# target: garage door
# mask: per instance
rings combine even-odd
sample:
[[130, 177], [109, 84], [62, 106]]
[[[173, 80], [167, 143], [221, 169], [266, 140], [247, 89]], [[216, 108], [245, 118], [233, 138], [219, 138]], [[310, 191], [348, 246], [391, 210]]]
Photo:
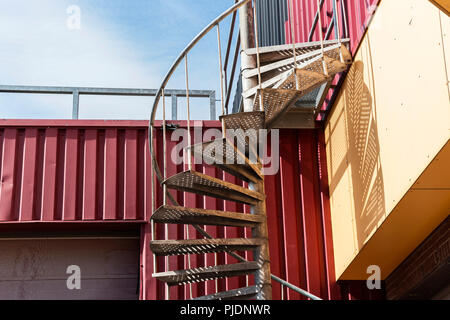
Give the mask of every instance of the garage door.
[[139, 240], [134, 238], [90, 238], [62, 238], [44, 239], [40, 238], [28, 239], [0, 239], [0, 299], [138, 299], [139, 258]]

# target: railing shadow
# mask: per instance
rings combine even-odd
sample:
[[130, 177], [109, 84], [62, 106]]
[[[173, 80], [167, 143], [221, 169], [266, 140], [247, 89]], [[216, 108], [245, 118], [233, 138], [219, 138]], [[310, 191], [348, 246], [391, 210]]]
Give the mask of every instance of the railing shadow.
[[378, 127], [376, 115], [376, 104], [369, 89], [364, 80], [364, 73], [367, 68], [362, 61], [356, 61], [347, 76], [347, 90], [345, 96], [345, 114], [348, 143], [348, 151], [347, 158], [351, 173], [355, 225], [358, 249], [362, 247], [364, 243], [375, 230], [385, 214], [386, 209], [385, 200], [383, 174], [380, 158], [380, 146], [378, 136]]

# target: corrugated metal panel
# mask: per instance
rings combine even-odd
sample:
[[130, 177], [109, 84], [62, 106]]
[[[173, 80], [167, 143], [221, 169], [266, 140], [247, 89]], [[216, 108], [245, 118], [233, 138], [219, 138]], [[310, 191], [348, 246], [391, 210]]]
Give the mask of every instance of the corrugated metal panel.
[[[200, 196], [195, 194], [172, 191], [173, 195], [181, 206], [242, 212], [249, 212], [249, 207], [229, 201], [225, 201], [205, 196]], [[226, 237], [231, 238], [246, 237], [248, 230], [230, 227], [224, 228], [212, 226], [207, 226], [206, 231], [214, 237]], [[212, 166], [197, 164], [193, 166], [196, 171], [234, 183], [245, 186], [243, 182], [232, 176]], [[219, 122], [192, 121], [193, 128], [191, 135], [193, 139], [199, 139], [195, 142], [201, 142], [201, 137], [208, 128], [220, 129]], [[217, 281], [219, 291], [230, 290], [246, 286], [246, 277], [223, 279]], [[151, 289], [145, 289], [146, 299], [164, 299], [164, 286], [161, 282], [153, 283], [154, 279], [148, 279], [147, 284]], [[193, 297], [216, 293], [216, 284], [215, 280], [192, 285]], [[215, 260], [214, 253], [204, 255], [192, 255], [190, 263], [192, 267], [201, 267], [207, 265], [213, 265]], [[163, 138], [161, 129], [156, 129], [154, 141], [158, 163], [163, 164]], [[187, 238], [186, 230], [181, 225], [168, 225], [169, 239], [176, 239]], [[185, 257], [175, 257], [169, 257], [170, 270], [189, 269], [189, 263]], [[170, 299], [190, 299], [189, 286], [171, 288]], [[186, 164], [178, 164], [168, 161], [167, 176], [171, 176], [177, 173], [188, 169]], [[172, 131], [167, 131], [167, 157], [175, 148], [179, 141], [172, 141]], [[218, 264], [237, 263], [237, 260], [221, 252], [217, 257]], [[162, 205], [163, 197], [162, 188], [158, 185], [156, 196], [156, 207]], [[164, 239], [164, 225], [157, 225], [156, 232], [156, 239]], [[148, 269], [144, 273], [150, 276], [153, 272], [152, 265], [152, 257], [147, 257], [147, 263]], [[189, 238], [203, 238], [193, 228], [189, 226]], [[157, 265], [158, 271], [164, 271], [164, 258], [157, 258]], [[186, 128], [186, 122], [175, 122], [181, 128]], [[148, 241], [150, 236], [148, 228], [146, 234]], [[148, 243], [144, 242], [144, 247], [148, 247]]]
[[[355, 53], [379, 1], [380, 0], [337, 0], [337, 11], [339, 14], [339, 26], [341, 38], [350, 38], [350, 48], [353, 54]], [[289, 1], [294, 1], [294, 9], [293, 22], [295, 26], [294, 37], [297, 42], [308, 42], [309, 33], [312, 27], [317, 10], [317, 1], [306, 0], [286, 0], [286, 4]], [[334, 0], [324, 0], [321, 16], [322, 25], [320, 27], [318, 21], [311, 41], [319, 41], [320, 37], [319, 30], [322, 30], [324, 38], [328, 27], [333, 19], [333, 12]], [[290, 28], [290, 15], [284, 25], [286, 36], [286, 43], [292, 43]], [[335, 92], [332, 88], [328, 94], [321, 110], [326, 110]], [[337, 76], [333, 82], [334, 86], [338, 84], [342, 76]], [[334, 31], [330, 35], [330, 39], [336, 39], [336, 35]]]
[[[341, 289], [335, 281], [331, 225], [328, 198], [328, 185], [323, 135], [320, 131], [308, 130], [281, 130], [280, 135], [280, 171], [275, 175], [266, 177], [265, 189], [267, 197], [266, 203], [268, 211], [271, 264], [272, 273], [325, 299], [348, 299], [351, 295], [341, 296]], [[173, 194], [182, 205], [202, 207], [210, 209], [221, 209], [248, 212], [248, 206], [196, 195], [174, 192]], [[148, 277], [143, 284], [142, 297], [148, 299], [162, 299], [164, 295], [164, 286]], [[244, 237], [251, 231], [234, 228], [227, 228], [224, 234], [220, 228], [209, 226], [205, 229], [214, 237]], [[245, 185], [237, 179], [211, 166], [196, 165], [195, 170], [238, 184]], [[246, 277], [242, 277], [229, 280], [218, 280], [218, 290], [228, 290], [246, 286]], [[214, 293], [216, 289], [214, 280], [202, 284], [193, 285], [193, 296]], [[201, 266], [214, 264], [214, 254], [196, 256], [196, 260], [191, 261], [192, 265]], [[182, 257], [170, 257], [170, 270], [188, 268], [188, 262]], [[171, 297], [175, 299], [185, 299], [190, 297], [188, 287], [171, 289]], [[169, 226], [169, 238], [180, 238], [186, 235], [182, 226]], [[153, 257], [147, 254], [143, 256], [145, 267], [143, 274], [152, 274]], [[151, 237], [150, 229], [147, 225], [143, 230], [142, 248], [146, 251]], [[158, 147], [158, 159], [162, 164], [162, 132], [158, 129], [155, 136]], [[186, 166], [170, 164], [168, 168], [168, 176], [184, 170]], [[218, 254], [218, 263], [233, 263], [238, 261], [224, 254]], [[280, 284], [273, 282], [273, 299], [281, 299], [281, 289]], [[292, 291], [287, 291], [284, 296], [294, 300], [304, 298]], [[157, 239], [164, 237], [163, 226], [158, 226], [157, 231]], [[172, 142], [169, 135], [168, 151], [174, 148], [176, 142]], [[162, 202], [162, 193], [159, 188], [157, 200], [159, 206]], [[163, 270], [163, 259], [158, 259], [158, 270]], [[191, 227], [189, 236], [200, 237]], [[344, 293], [353, 292], [353, 287], [348, 289], [346, 285]], [[357, 287], [362, 293], [367, 289]], [[210, 127], [203, 127], [203, 131]]]
[[258, 21], [258, 29], [260, 37], [259, 42], [259, 46], [270, 46], [284, 44], [286, 40], [284, 25], [288, 17], [287, 4], [286, 0], [260, 0], [256, 1], [256, 5]]
[[[147, 143], [147, 121], [94, 121], [0, 120], [0, 178], [0, 224], [22, 224], [26, 222], [94, 222], [147, 222], [151, 214], [151, 169]], [[272, 273], [325, 299], [337, 299], [341, 297], [340, 289], [335, 280], [330, 214], [328, 200], [328, 185], [323, 135], [320, 131], [308, 130], [281, 130], [280, 135], [280, 171], [275, 175], [266, 177], [266, 188]], [[141, 227], [141, 299], [164, 299], [164, 285], [152, 278], [153, 268], [153, 256], [149, 250], [150, 224], [143, 223]], [[249, 212], [248, 206], [182, 192], [172, 192], [181, 205], [211, 209]], [[245, 237], [251, 231], [228, 227], [223, 233], [223, 228], [207, 226], [206, 231], [216, 237]], [[245, 186], [243, 182], [211, 166], [195, 165], [197, 171]], [[217, 281], [219, 291], [247, 286], [245, 277]], [[192, 138], [210, 128], [220, 129], [220, 123], [216, 121], [194, 121]], [[193, 296], [214, 293], [216, 289], [215, 280], [193, 285]], [[162, 136], [161, 123], [157, 123], [154, 137], [158, 161], [162, 163]], [[214, 264], [214, 253], [193, 258], [191, 267], [197, 267]], [[183, 257], [169, 257], [171, 270], [188, 268], [188, 261]], [[181, 299], [190, 298], [188, 286], [171, 289], [171, 299]], [[171, 225], [169, 229], [169, 239], [185, 238], [184, 226]], [[186, 165], [169, 162], [168, 171], [169, 176], [186, 169]], [[224, 254], [218, 254], [217, 263], [232, 263], [237, 261]], [[168, 155], [175, 147], [178, 141], [171, 141], [172, 131], [168, 131]], [[281, 297], [280, 284], [274, 283], [274, 300]], [[157, 225], [156, 238], [164, 238], [164, 226]], [[158, 184], [156, 207], [162, 204], [162, 191]], [[186, 121], [169, 121], [180, 128], [186, 128]], [[291, 299], [300, 299], [299, 295], [291, 291], [286, 295]], [[163, 259], [157, 259], [158, 271], [164, 270]], [[190, 227], [189, 232], [190, 238], [201, 236]], [[350, 293], [342, 298], [349, 298]]]
[[[339, 13], [339, 19], [340, 33], [341, 37], [347, 37], [351, 39], [351, 48], [354, 54], [364, 33], [379, 0], [337, 0], [337, 10]], [[317, 10], [317, 1], [304, 0], [285, 0], [284, 8], [291, 1], [294, 3], [294, 14], [293, 18], [294, 28], [294, 35], [296, 42], [308, 42], [308, 38]], [[332, 21], [334, 0], [325, 0], [321, 13], [322, 26], [317, 25], [311, 41], [320, 41], [319, 30], [321, 27], [324, 37], [328, 27]], [[279, 8], [272, 8], [276, 11], [263, 12], [260, 18], [263, 21], [275, 19], [281, 15], [285, 15], [286, 18], [282, 27], [286, 35], [286, 39], [285, 43], [292, 43], [290, 27], [290, 15], [282, 12]], [[279, 33], [280, 26], [271, 24], [261, 32], [272, 33]], [[330, 39], [335, 39], [336, 35], [332, 31]], [[265, 39], [271, 35], [261, 35]], [[341, 15], [343, 7], [345, 15]], [[264, 15], [272, 16], [272, 18], [265, 17]]]
[[[294, 37], [296, 42], [308, 42], [310, 33], [317, 10], [317, 0], [259, 0], [257, 10], [259, 24], [260, 44], [262, 46], [278, 45], [288, 43], [292, 43], [289, 4], [292, 1], [294, 8], [293, 22], [294, 26]], [[380, 0], [337, 0], [337, 10], [339, 14], [340, 37], [350, 38], [350, 47], [353, 54], [355, 53], [379, 1]], [[324, 37], [333, 17], [333, 12], [334, 0], [324, 0], [321, 16], [322, 25], [317, 24], [311, 41], [320, 41], [319, 30], [322, 30]], [[326, 98], [321, 110], [327, 110], [329, 104], [332, 100], [335, 90], [331, 89]], [[333, 85], [337, 85], [342, 76], [339, 76], [334, 79]], [[330, 39], [336, 39], [336, 32], [331, 32]], [[300, 102], [308, 103], [312, 99], [304, 98]]]
[[68, 221], [144, 220], [149, 215], [145, 195], [149, 191], [145, 179], [145, 174], [149, 169], [148, 158], [144, 156], [147, 152], [146, 123], [141, 121], [141, 126], [132, 125], [128, 122], [124, 123], [112, 122], [107, 125], [102, 121], [19, 121], [1, 120], [0, 125], [1, 172], [0, 201], [0, 221], [14, 222], [39, 221], [43, 222]]

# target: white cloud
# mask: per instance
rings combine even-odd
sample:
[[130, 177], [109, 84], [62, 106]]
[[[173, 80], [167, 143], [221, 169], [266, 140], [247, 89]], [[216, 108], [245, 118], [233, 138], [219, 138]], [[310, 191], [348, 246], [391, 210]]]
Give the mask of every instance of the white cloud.
[[[69, 30], [66, 23], [69, 16], [66, 11], [71, 3], [64, 1], [51, 1], [47, 0], [33, 1], [18, 0], [12, 1], [0, 0], [0, 84], [33, 85], [112, 87], [142, 87], [147, 88], [158, 87], [161, 76], [159, 67], [149, 62], [143, 63], [128, 41], [119, 38], [107, 22], [90, 12], [86, 12], [87, 8], [81, 7], [81, 30]], [[20, 116], [22, 111], [24, 117], [31, 116], [35, 117], [40, 113], [35, 110], [41, 110], [42, 117], [53, 117], [60, 108], [66, 109], [65, 115], [69, 114], [67, 103], [62, 106], [57, 104], [67, 102], [67, 98], [56, 98], [49, 100], [47, 96], [34, 95], [25, 97], [14, 97], [8, 94], [0, 94], [0, 117]], [[124, 118], [139, 118], [147, 115], [149, 111], [142, 109], [149, 104], [147, 102], [124, 105], [123, 99], [114, 100], [108, 99], [108, 106], [99, 105], [98, 99], [95, 106], [84, 106], [88, 109], [94, 107], [98, 109], [97, 115], [106, 112], [111, 108], [127, 108], [121, 115]], [[22, 106], [20, 111], [14, 110], [18, 105]], [[86, 116], [91, 112], [83, 111]]]
[[[140, 43], [131, 37], [127, 37], [121, 28], [131, 21], [111, 21], [102, 16], [104, 10], [94, 2], [72, 0], [41, 0], [37, 1], [23, 0], [0, 0], [0, 84], [55, 86], [112, 87], [147, 88], [158, 88], [171, 62], [194, 35], [205, 26], [206, 21], [216, 16], [224, 8], [212, 6], [200, 15], [192, 6], [191, 0], [185, 1], [160, 0], [155, 2], [158, 6], [158, 12], [167, 11], [166, 26], [161, 30], [172, 30], [170, 34], [177, 40], [167, 38], [167, 34], [159, 34], [154, 38], [157, 42]], [[13, 95], [0, 93], [0, 118], [22, 117], [35, 118], [58, 118], [71, 116], [71, 96]], [[81, 96], [80, 107], [81, 117], [88, 118], [142, 119], [148, 118], [152, 104], [153, 98], [91, 97]], [[220, 97], [218, 73], [217, 36], [213, 30], [193, 51], [189, 57], [190, 89], [216, 90], [216, 97]], [[72, 5], [78, 5], [81, 10], [81, 30], [70, 30], [67, 26], [67, 20], [70, 16], [66, 10]], [[209, 119], [208, 99], [193, 101], [191, 119]], [[183, 62], [168, 87], [185, 89], [184, 70]], [[181, 119], [185, 117], [184, 100], [180, 98], [179, 113]], [[228, 30], [228, 26], [223, 26], [222, 33], [224, 40]], [[160, 55], [166, 50], [170, 50], [170, 57], [166, 54]], [[173, 41], [177, 41], [177, 48], [173, 49]], [[224, 55], [226, 41], [222, 41]], [[146, 13], [138, 19], [146, 19]], [[154, 25], [161, 21], [152, 21]], [[147, 29], [141, 32], [153, 32]], [[217, 110], [221, 109], [217, 103]]]

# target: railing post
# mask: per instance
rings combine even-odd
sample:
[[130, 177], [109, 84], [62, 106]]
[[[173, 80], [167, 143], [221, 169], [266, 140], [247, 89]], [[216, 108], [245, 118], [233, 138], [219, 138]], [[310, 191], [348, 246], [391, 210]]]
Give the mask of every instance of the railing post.
[[[192, 151], [191, 136], [190, 113], [190, 107], [189, 86], [188, 63], [188, 57], [186, 53], [185, 58], [185, 66], [186, 88], [186, 92], [187, 114], [187, 126], [188, 150], [187, 154], [188, 158], [188, 170], [192, 171], [193, 167], [192, 162]], [[189, 225], [185, 225], [185, 231], [187, 239], [188, 240], [190, 239], [189, 232]], [[191, 262], [190, 255], [187, 255], [188, 268], [191, 269]], [[189, 287], [189, 291], [191, 300], [193, 295], [192, 289], [192, 285], [190, 282]]]
[[[220, 80], [221, 100], [220, 98], [221, 104], [221, 111], [223, 117], [225, 115], [225, 111], [224, 90], [224, 86], [223, 69], [222, 58], [221, 41], [220, 30], [220, 26], [221, 25], [217, 24], [217, 30], [218, 46], [219, 66], [219, 71], [220, 75], [219, 80]], [[224, 139], [226, 136], [226, 131], [225, 122], [222, 118], [222, 124], [221, 122], [222, 128], [222, 133]]]
[[[155, 191], [155, 180], [154, 165], [152, 159], [151, 162], [151, 170], [150, 168], [151, 174], [151, 209], [152, 215], [155, 211], [155, 198], [156, 200]], [[149, 135], [150, 153], [153, 154], [153, 138], [154, 132], [153, 134], [154, 129], [152, 124], [151, 126], [150, 124], [149, 129], [150, 130]], [[151, 239], [153, 242], [156, 238], [155, 233], [156, 232], [155, 223], [153, 219], [151, 219]], [[156, 256], [153, 252], [153, 273], [157, 273], [157, 265]]]
[[[308, 38], [308, 42], [311, 42], [313, 38], [315, 29], [317, 25], [318, 19], [318, 14], [320, 11], [319, 9], [315, 16], [312, 24], [310, 32]], [[321, 9], [324, 3], [324, 0], [321, 0], [319, 4], [319, 8]]]
[[348, 25], [347, 21], [346, 6], [345, 1], [342, 1], [341, 4], [341, 11], [343, 23], [344, 29], [344, 36], [345, 38], [349, 38]]
[[72, 119], [79, 119], [79, 90], [74, 90], [73, 93], [73, 104], [72, 115]]
[[322, 29], [321, 7], [320, 0], [317, 0], [318, 11], [317, 15], [318, 14], [319, 27], [318, 29], [320, 37], [321, 50], [321, 54], [323, 69], [325, 75], [328, 76], [328, 72], [327, 67], [325, 60], [324, 51], [323, 34]]
[[[296, 54], [295, 41], [294, 22], [294, 7], [293, 0], [290, 0], [289, 3], [290, 10], [289, 11], [290, 19], [290, 24], [291, 38], [293, 50], [294, 66], [295, 69], [297, 69], [297, 63]], [[299, 77], [295, 76], [296, 90], [300, 89], [299, 88], [298, 78]]]
[[[166, 117], [165, 94], [165, 89], [162, 89], [162, 100], [163, 108], [162, 112], [163, 116], [163, 180], [167, 179], [167, 154], [166, 156], [167, 151], [166, 130]], [[163, 206], [167, 205], [167, 187], [164, 183], [163, 188]], [[166, 282], [165, 291], [166, 289], [166, 300], [170, 300], [170, 288]], [[165, 272], [169, 271], [169, 258], [167, 255], [165, 258]], [[168, 224], [165, 224], [165, 240], [168, 240], [168, 236], [169, 232], [168, 228]]]
[[178, 102], [176, 93], [171, 95], [172, 105], [172, 120], [177, 120], [178, 116], [177, 117], [178, 111]]
[[[258, 261], [260, 268], [255, 275], [255, 283], [259, 288], [257, 299], [260, 300], [272, 300], [272, 289], [270, 267], [270, 259], [268, 242], [264, 242], [264, 244], [258, 247], [258, 249], [254, 250], [254, 261]], [[252, 229], [252, 236], [255, 238], [268, 239], [268, 229], [267, 222], [265, 222]], [[251, 214], [257, 214], [266, 215], [266, 206], [265, 201], [261, 201], [256, 205], [251, 207]], [[265, 194], [263, 181], [259, 181], [258, 183], [249, 184], [250, 189], [262, 194]]]
[[[231, 96], [235, 74], [237, 63], [239, 53], [240, 43], [240, 38], [238, 37], [236, 42], [236, 46], [234, 56], [232, 69], [231, 74], [229, 81], [229, 85], [227, 87], [227, 92], [225, 105], [226, 113], [229, 114], [229, 103]], [[239, 89], [234, 91], [239, 92]], [[241, 79], [238, 80], [242, 81]]]
[[216, 98], [215, 91], [211, 91], [209, 98], [210, 98], [210, 120], [216, 120]]
[[335, 32], [338, 43], [340, 45], [339, 50], [340, 56], [340, 60], [343, 64], [344, 62], [344, 60], [342, 52], [341, 43], [340, 31], [339, 16], [338, 9], [337, 0], [334, 0], [333, 5], [334, 16], [335, 26], [336, 32]]

